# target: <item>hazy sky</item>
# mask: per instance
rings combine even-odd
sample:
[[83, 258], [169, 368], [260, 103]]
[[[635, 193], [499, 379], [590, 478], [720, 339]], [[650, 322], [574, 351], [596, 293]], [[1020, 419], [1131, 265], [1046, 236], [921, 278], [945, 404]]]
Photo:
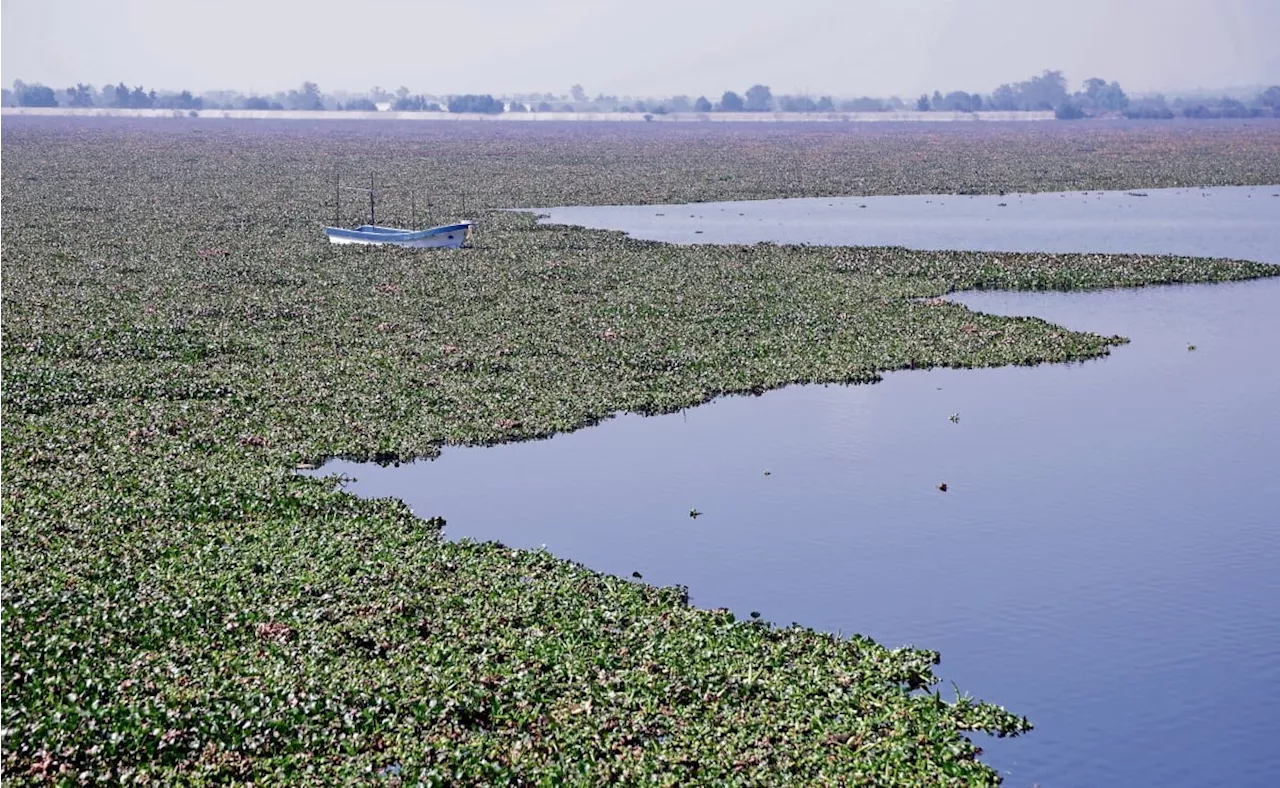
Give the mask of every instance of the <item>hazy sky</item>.
[[932, 89], [982, 91], [1050, 69], [1062, 69], [1074, 89], [1090, 75], [1119, 80], [1129, 92], [1280, 84], [1280, 0], [841, 0], [466, 0], [452, 3], [404, 0], [310, 0], [306, 3], [263, 0], [2, 0], [0, 78], [7, 87], [17, 78], [61, 88], [76, 82], [141, 84], [160, 89], [232, 89], [267, 93], [315, 80], [323, 91], [405, 87], [425, 94], [563, 92], [580, 82], [590, 94], [714, 96], [761, 82], [779, 93], [912, 96]]

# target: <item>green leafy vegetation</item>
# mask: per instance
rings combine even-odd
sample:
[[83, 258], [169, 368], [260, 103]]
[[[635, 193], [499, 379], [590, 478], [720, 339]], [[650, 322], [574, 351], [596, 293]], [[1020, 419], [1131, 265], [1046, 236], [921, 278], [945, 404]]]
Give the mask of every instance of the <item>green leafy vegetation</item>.
[[[683, 590], [602, 575], [543, 553], [442, 539], [443, 521], [392, 500], [360, 500], [293, 470], [336, 455], [389, 462], [432, 456], [445, 444], [515, 441], [583, 427], [623, 410], [654, 413], [797, 382], [871, 382], [890, 369], [1037, 363], [1096, 357], [1121, 338], [1071, 332], [1036, 319], [979, 315], [937, 297], [967, 287], [1074, 288], [1273, 276], [1276, 268], [1246, 263], [1132, 256], [935, 253], [891, 249], [662, 245], [595, 231], [541, 225], [501, 207], [856, 193], [1156, 186], [1280, 181], [1276, 132], [1264, 128], [1046, 132], [1016, 129], [847, 133], [720, 128], [452, 125], [446, 129], [350, 124], [11, 121], [3, 129], [3, 769], [12, 784], [86, 781], [427, 784], [994, 784], [972, 734], [1019, 735], [1030, 723], [1001, 707], [936, 692], [938, 654], [691, 608]], [[332, 246], [324, 241], [335, 161], [351, 173], [391, 173], [407, 184], [437, 184], [432, 219], [481, 218], [474, 248], [451, 253]]]

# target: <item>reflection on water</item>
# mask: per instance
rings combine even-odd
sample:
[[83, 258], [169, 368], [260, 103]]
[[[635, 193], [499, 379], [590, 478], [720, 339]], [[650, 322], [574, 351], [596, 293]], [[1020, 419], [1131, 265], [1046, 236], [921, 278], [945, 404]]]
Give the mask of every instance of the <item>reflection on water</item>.
[[1280, 263], [1280, 186], [1184, 188], [1115, 192], [1024, 193], [1003, 195], [931, 195], [795, 199], [672, 205], [571, 207], [536, 209], [549, 222], [625, 231], [639, 238], [680, 243], [753, 243], [763, 241], [791, 244], [894, 246], [930, 250], [1132, 253], [1216, 257]]
[[679, 414], [647, 418], [629, 415], [550, 440], [488, 448], [446, 449], [439, 460], [392, 468], [331, 462], [319, 472], [356, 476], [349, 489], [362, 496], [401, 496], [421, 515], [447, 518], [447, 535], [536, 547], [622, 577], [639, 570], [647, 583], [688, 585], [695, 604], [872, 637], [887, 645], [914, 644], [942, 651], [942, 679], [1031, 718], [1038, 728], [1026, 738], [987, 741], [985, 758], [1015, 785], [1269, 785], [1280, 769], [1273, 709], [1280, 705], [1280, 363], [1280, 281], [1071, 294], [969, 294], [958, 299], [982, 311], [1040, 315], [1065, 326], [1133, 338], [1106, 359], [1075, 365], [892, 373], [879, 385], [794, 387], [755, 397], [731, 397]]

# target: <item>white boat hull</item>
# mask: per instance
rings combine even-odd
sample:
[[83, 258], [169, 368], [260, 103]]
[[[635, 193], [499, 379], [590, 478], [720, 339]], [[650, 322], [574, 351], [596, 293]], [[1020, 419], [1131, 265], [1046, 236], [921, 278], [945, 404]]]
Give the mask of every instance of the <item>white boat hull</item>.
[[417, 231], [369, 225], [365, 225], [352, 229], [332, 227], [324, 228], [330, 242], [334, 244], [351, 245], [390, 245], [411, 248], [461, 248], [470, 236], [471, 226], [470, 222], [465, 222]]
[[455, 239], [447, 238], [442, 239], [436, 238], [422, 239], [402, 242], [398, 241], [367, 239], [361, 239], [330, 237], [331, 244], [347, 245], [391, 245], [412, 248], [460, 248], [465, 240], [462, 236]]

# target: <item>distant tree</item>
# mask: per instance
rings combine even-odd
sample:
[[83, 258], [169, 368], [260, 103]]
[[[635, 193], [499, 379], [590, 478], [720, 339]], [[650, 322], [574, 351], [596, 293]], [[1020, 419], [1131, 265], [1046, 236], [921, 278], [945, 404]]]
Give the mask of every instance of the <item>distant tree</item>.
[[1170, 119], [1174, 117], [1174, 113], [1169, 108], [1163, 95], [1158, 94], [1132, 101], [1123, 112], [1124, 117], [1131, 119]]
[[938, 101], [932, 103], [933, 110], [941, 110], [959, 112], [974, 112], [982, 109], [982, 99], [979, 93], [970, 94], [964, 91], [952, 91], [944, 96]]
[[820, 112], [833, 112], [835, 109], [833, 98], [829, 96], [823, 96], [818, 100], [816, 109]]
[[243, 103], [244, 109], [249, 110], [267, 110], [272, 109], [271, 103], [266, 98], [258, 96], [252, 96], [245, 99]]
[[[931, 108], [935, 111], [956, 111], [955, 102], [959, 98], [954, 91], [948, 94], [937, 94], [931, 101]], [[967, 105], [967, 93], [965, 95], [963, 103]]]
[[131, 108], [131, 92], [128, 86], [123, 82], [121, 82], [111, 88], [109, 103], [111, 107], [126, 108]]
[[463, 95], [450, 97], [448, 101], [448, 110], [452, 113], [468, 113], [499, 114], [503, 112], [503, 103], [495, 99], [489, 94], [478, 95], [474, 94]]
[[1223, 97], [1219, 103], [1218, 113], [1220, 117], [1227, 118], [1239, 118], [1250, 117], [1252, 114], [1246, 105], [1238, 100], [1226, 97]]
[[[403, 99], [398, 99], [395, 107], [399, 108], [399, 111], [416, 111], [439, 112], [443, 111], [442, 107], [439, 103], [429, 100], [426, 96], [419, 94], [420, 95], [406, 97]], [[403, 100], [404, 104], [400, 104]]]
[[79, 108], [94, 107], [94, 90], [91, 86], [80, 83], [73, 87], [65, 88], [68, 106]]
[[1098, 107], [1104, 111], [1113, 112], [1122, 112], [1128, 105], [1130, 101], [1128, 95], [1124, 92], [1116, 81], [1112, 81], [1108, 85], [1101, 93], [1098, 99]]
[[372, 99], [361, 97], [348, 100], [342, 108], [347, 111], [377, 111], [377, 105]]
[[580, 103], [584, 103], [588, 101], [588, 96], [581, 84], [576, 84], [571, 87], [570, 93], [574, 102]]
[[161, 109], [198, 110], [203, 108], [204, 104], [202, 99], [194, 96], [189, 90], [184, 90], [179, 94], [168, 94], [160, 96], [155, 99], [154, 106]]
[[1002, 111], [1013, 111], [1019, 109], [1018, 101], [1019, 97], [1016, 89], [1012, 85], [1004, 84], [997, 88], [992, 94], [989, 100], [989, 105], [992, 109]]
[[1280, 116], [1280, 85], [1275, 86], [1271, 86], [1258, 95], [1257, 100], [1257, 104], [1262, 108], [1269, 111], [1273, 114]]
[[1020, 110], [1053, 110], [1069, 101], [1071, 97], [1067, 90], [1065, 78], [1060, 71], [1045, 70], [1042, 74], [1016, 84], [1003, 84], [993, 92], [988, 103], [989, 108], [1003, 111]]
[[916, 111], [926, 112], [931, 110], [931, 106], [929, 98], [927, 94], [921, 94], [916, 102]]
[[157, 93], [153, 90], [148, 92], [141, 86], [135, 86], [129, 97], [130, 106], [134, 108], [144, 109], [148, 109], [153, 107], [157, 98]]
[[1123, 116], [1128, 119], [1172, 119], [1175, 115], [1168, 107], [1131, 106], [1123, 112]]
[[204, 109], [232, 109], [242, 104], [243, 100], [243, 96], [232, 91], [222, 90], [217, 90], [213, 91], [206, 91], [200, 94]]
[[512, 101], [506, 108], [506, 112], [529, 112], [528, 106], [523, 103], [518, 101]]
[[1065, 101], [1055, 108], [1054, 113], [1056, 119], [1063, 120], [1074, 120], [1083, 118], [1085, 114], [1079, 107], [1069, 101]]
[[0, 88], [0, 106], [8, 107], [17, 106], [15, 95], [13, 91], [7, 88]]
[[1129, 106], [1129, 99], [1118, 83], [1114, 81], [1109, 83], [1102, 79], [1094, 77], [1085, 81], [1083, 90], [1075, 95], [1075, 103], [1087, 109], [1094, 114], [1113, 112], [1122, 112]]
[[743, 112], [744, 104], [742, 97], [731, 91], [726, 91], [722, 96], [718, 109], [727, 112]]
[[58, 107], [57, 97], [53, 89], [38, 83], [32, 84], [26, 84], [19, 81], [14, 82], [14, 91], [18, 105], [29, 107]]
[[692, 101], [688, 96], [682, 95], [677, 95], [668, 99], [664, 104], [669, 112], [678, 113], [688, 112], [692, 110], [693, 105]]
[[693, 103], [693, 111], [699, 113], [704, 113], [711, 112], [713, 108], [709, 100], [705, 96], [701, 96]]
[[154, 90], [148, 91], [139, 85], [134, 87], [128, 94], [126, 104], [129, 108], [140, 109], [146, 109], [153, 108], [158, 97]]
[[316, 83], [307, 81], [303, 83], [299, 90], [290, 90], [285, 98], [285, 104], [290, 110], [313, 111], [322, 110], [324, 106], [319, 88]]
[[1107, 80], [1095, 77], [1084, 80], [1082, 93], [1090, 100], [1094, 101], [1097, 97], [1107, 86]]
[[535, 111], [542, 113], [543, 112], [553, 112], [554, 110], [552, 104], [545, 100], [540, 102], [539, 102], [535, 109]]
[[746, 111], [759, 112], [768, 111], [773, 108], [773, 98], [769, 87], [757, 83], [746, 91], [744, 107]]
[[[839, 107], [841, 111], [848, 112], [879, 112], [885, 110], [885, 105], [881, 100], [864, 96], [858, 98], [845, 100], [841, 102]], [[927, 96], [922, 96], [927, 108], [928, 102]]]
[[397, 97], [392, 107], [393, 110], [398, 112], [415, 111], [422, 111], [426, 104], [425, 98], [421, 95], [411, 96], [406, 92], [402, 95], [397, 90]]
[[937, 109], [942, 102], [943, 98], [941, 91], [935, 90], [930, 99], [930, 104], [933, 109]]
[[559, 112], [571, 113], [575, 111], [574, 105], [570, 104], [563, 104], [560, 108]]
[[397, 96], [383, 89], [379, 86], [375, 86], [369, 90], [369, 96], [372, 101], [376, 103], [383, 102], [392, 102]]
[[1020, 84], [1022, 99], [1023, 109], [1036, 110], [1046, 110], [1053, 109], [1067, 102], [1069, 97], [1066, 86], [1066, 81], [1060, 71], [1046, 70], [1040, 75]]
[[813, 112], [817, 111], [817, 103], [812, 99], [806, 96], [784, 96], [779, 99], [778, 105], [781, 111], [798, 113]]

